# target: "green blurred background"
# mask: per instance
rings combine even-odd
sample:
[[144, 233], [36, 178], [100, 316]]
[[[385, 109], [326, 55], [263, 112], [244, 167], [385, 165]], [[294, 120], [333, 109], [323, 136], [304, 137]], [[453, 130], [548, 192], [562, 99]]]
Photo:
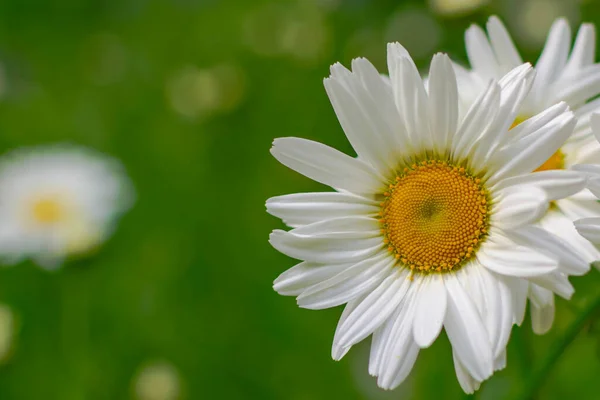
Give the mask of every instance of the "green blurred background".
[[[321, 141], [351, 153], [321, 85], [331, 63], [364, 55], [385, 72], [385, 42], [397, 40], [405, 45], [424, 69], [434, 51], [444, 51], [464, 61], [463, 32], [473, 22], [484, 23], [490, 14], [499, 14], [508, 25], [525, 57], [535, 61], [553, 18], [564, 14], [575, 28], [581, 21], [600, 21], [600, 3], [588, 0], [441, 0], [419, 1], [383, 0], [54, 0], [3, 0], [0, 4], [0, 146], [5, 151], [16, 147], [69, 141], [97, 149], [122, 159], [138, 191], [138, 203], [122, 220], [116, 234], [94, 257], [65, 266], [60, 272], [45, 272], [29, 262], [0, 270], [0, 400], [36, 400], [313, 399], [465, 399], [455, 377], [448, 340], [443, 336], [432, 348], [423, 351], [410, 378], [394, 392], [380, 391], [367, 373], [368, 341], [357, 346], [339, 364], [330, 359], [330, 347], [340, 308], [318, 312], [299, 309], [292, 298], [279, 297], [270, 287], [274, 278], [295, 263], [268, 246], [268, 232], [283, 225], [264, 211], [264, 201], [273, 195], [326, 189], [278, 164], [268, 153], [273, 137], [300, 136]], [[572, 279], [578, 290], [573, 302], [559, 301], [555, 328], [542, 338], [532, 335], [529, 322], [514, 331], [508, 354], [508, 368], [490, 379], [474, 397], [481, 399], [504, 399], [519, 395], [539, 365], [600, 287], [600, 274], [594, 270], [587, 277]], [[535, 399], [600, 399], [600, 332], [589, 320], [536, 392]]]

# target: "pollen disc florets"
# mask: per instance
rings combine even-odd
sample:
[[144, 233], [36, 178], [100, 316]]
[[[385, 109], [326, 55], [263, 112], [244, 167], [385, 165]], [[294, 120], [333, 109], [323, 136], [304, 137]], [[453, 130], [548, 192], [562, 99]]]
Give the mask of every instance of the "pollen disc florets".
[[400, 263], [414, 271], [428, 272], [444, 272], [455, 270], [471, 257], [487, 234], [490, 206], [488, 193], [482, 184], [480, 179], [470, 174], [463, 167], [437, 160], [427, 160], [405, 168], [396, 178], [384, 195], [385, 199], [381, 204], [381, 216], [382, 232], [389, 251], [393, 253]]

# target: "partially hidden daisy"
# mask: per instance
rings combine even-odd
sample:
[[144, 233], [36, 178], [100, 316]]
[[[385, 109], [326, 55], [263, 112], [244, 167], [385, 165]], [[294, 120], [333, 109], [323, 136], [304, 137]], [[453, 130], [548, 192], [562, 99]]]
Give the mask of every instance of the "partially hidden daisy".
[[[576, 164], [600, 163], [600, 145], [591, 134], [590, 115], [600, 107], [600, 64], [594, 64], [595, 46], [595, 27], [591, 24], [583, 24], [580, 28], [571, 51], [571, 33], [567, 20], [559, 19], [552, 25], [544, 48], [535, 66], [536, 75], [530, 92], [519, 108], [513, 124], [517, 125], [562, 100], [569, 105], [577, 118], [576, 128], [568, 140], [536, 170], [541, 171], [569, 169]], [[461, 106], [463, 110], [473, 104], [477, 95], [486, 90], [487, 82], [491, 79], [500, 79], [503, 75], [523, 62], [505, 27], [497, 17], [491, 17], [487, 23], [487, 34], [480, 26], [472, 25], [465, 34], [468, 58], [472, 69], [467, 70], [455, 64], [459, 84], [466, 89], [461, 92]], [[566, 198], [554, 200], [540, 222], [541, 226], [560, 237], [577, 251], [589, 264], [600, 258], [600, 251], [575, 232], [572, 221], [581, 218], [600, 217], [600, 205], [587, 189]], [[541, 287], [532, 284], [530, 291], [532, 326], [536, 333], [544, 333], [551, 327], [554, 317], [554, 295]], [[574, 290], [567, 288], [566, 276], [562, 276], [565, 286], [565, 298]], [[575, 275], [581, 275], [588, 271], [587, 267], [579, 271], [570, 271]], [[565, 271], [553, 273], [558, 277]], [[514, 135], [512, 130], [507, 134]]]
[[14, 150], [0, 158], [0, 253], [0, 259], [7, 263], [13, 263], [29, 257], [45, 268], [57, 268], [67, 257], [84, 255], [99, 246], [112, 232], [117, 218], [131, 206], [133, 198], [131, 185], [118, 161], [89, 150], [70, 146], [56, 146]]
[[[595, 245], [600, 245], [600, 216], [592, 216], [579, 219], [573, 222], [578, 232], [578, 233]], [[600, 165], [596, 164], [582, 164], [573, 166], [573, 168], [583, 173], [587, 179], [587, 188], [591, 191], [598, 201], [600, 201]], [[600, 142], [600, 114], [593, 114], [590, 119], [592, 131], [597, 140]]]
[[399, 44], [388, 45], [389, 80], [381, 76], [366, 59], [354, 59], [351, 71], [335, 63], [324, 84], [338, 119], [358, 158], [354, 158], [322, 144], [299, 138], [281, 138], [274, 141], [271, 153], [283, 164], [316, 181], [334, 188], [335, 192], [291, 194], [268, 199], [267, 212], [282, 219], [292, 230], [274, 230], [269, 242], [281, 252], [302, 262], [277, 277], [273, 288], [282, 295], [296, 296], [301, 308], [322, 309], [346, 304], [334, 336], [332, 357], [339, 361], [353, 345], [373, 334], [369, 370], [382, 388], [390, 389], [399, 385], [409, 374], [421, 348], [430, 347], [444, 327], [452, 346], [457, 377], [465, 392], [472, 392], [495, 371], [505, 366], [506, 346], [513, 323], [522, 322], [530, 281], [552, 291], [565, 291], [563, 280], [552, 275], [560, 263], [575, 271], [587, 263], [554, 235], [533, 224], [547, 211], [548, 202], [581, 191], [585, 182], [579, 173], [560, 170], [530, 174], [559, 149], [576, 125], [566, 103], [556, 104], [508, 132], [529, 90], [533, 76], [530, 64], [518, 66], [497, 82], [492, 80], [463, 117], [459, 117], [458, 103], [460, 91], [452, 64], [446, 55], [438, 54], [432, 59], [427, 89], [407, 51]]

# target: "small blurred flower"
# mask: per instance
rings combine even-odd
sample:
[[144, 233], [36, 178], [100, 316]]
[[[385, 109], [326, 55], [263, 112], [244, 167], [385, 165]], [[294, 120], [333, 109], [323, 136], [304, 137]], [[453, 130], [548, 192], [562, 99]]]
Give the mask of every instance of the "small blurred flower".
[[187, 66], [176, 72], [167, 82], [167, 96], [174, 110], [184, 116], [191, 118], [208, 116], [214, 113], [231, 111], [237, 107], [243, 98], [245, 90], [245, 73], [239, 66], [222, 64], [206, 69], [200, 69], [194, 66]]
[[29, 257], [45, 268], [52, 269], [59, 267], [67, 256], [84, 255], [100, 245], [111, 234], [117, 217], [131, 206], [133, 198], [133, 190], [118, 161], [85, 149], [62, 146], [46, 148], [16, 150], [0, 158], [0, 218], [3, 222], [0, 228], [0, 259], [8, 263], [14, 263]]
[[134, 388], [136, 399], [141, 400], [175, 400], [180, 398], [181, 393], [180, 378], [177, 369], [172, 365], [166, 362], [155, 362], [143, 366], [139, 371], [134, 379]]

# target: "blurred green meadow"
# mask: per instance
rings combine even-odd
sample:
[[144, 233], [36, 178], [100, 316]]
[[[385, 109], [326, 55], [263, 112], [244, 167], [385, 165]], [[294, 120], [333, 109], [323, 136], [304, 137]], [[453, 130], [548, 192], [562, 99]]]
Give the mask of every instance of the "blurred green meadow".
[[[135, 207], [122, 219], [114, 236], [90, 258], [72, 261], [56, 272], [47, 272], [28, 262], [0, 269], [0, 351], [0, 400], [26, 400], [323, 399], [465, 399], [456, 380], [449, 343], [444, 337], [422, 353], [408, 381], [393, 392], [381, 391], [367, 373], [368, 341], [357, 346], [339, 363], [331, 360], [330, 347], [341, 308], [316, 312], [297, 308], [294, 299], [281, 297], [272, 290], [272, 280], [296, 262], [273, 250], [267, 241], [270, 230], [284, 226], [265, 212], [264, 201], [274, 195], [327, 189], [278, 164], [268, 153], [273, 137], [298, 136], [318, 140], [352, 154], [321, 84], [330, 64], [339, 61], [347, 66], [353, 57], [366, 56], [384, 73], [386, 42], [401, 41], [425, 71], [432, 53], [442, 51], [464, 61], [463, 32], [473, 22], [484, 24], [489, 15], [497, 14], [506, 22], [526, 60], [536, 60], [551, 22], [562, 14], [575, 30], [581, 22], [600, 22], [600, 2], [589, 0], [432, 0], [428, 1], [374, 0], [5, 0], [0, 3], [0, 148], [4, 152], [17, 147], [68, 142], [88, 146], [122, 160], [138, 192]], [[536, 371], [600, 289], [600, 274], [595, 269], [584, 277], [571, 279], [577, 289], [573, 302], [558, 300], [555, 327], [541, 338], [532, 334], [528, 319], [522, 329], [515, 329], [508, 350], [508, 368], [494, 375], [474, 397], [480, 399], [520, 399], [530, 384], [535, 399], [598, 399], [600, 391], [600, 322], [588, 317], [547, 375]]]

